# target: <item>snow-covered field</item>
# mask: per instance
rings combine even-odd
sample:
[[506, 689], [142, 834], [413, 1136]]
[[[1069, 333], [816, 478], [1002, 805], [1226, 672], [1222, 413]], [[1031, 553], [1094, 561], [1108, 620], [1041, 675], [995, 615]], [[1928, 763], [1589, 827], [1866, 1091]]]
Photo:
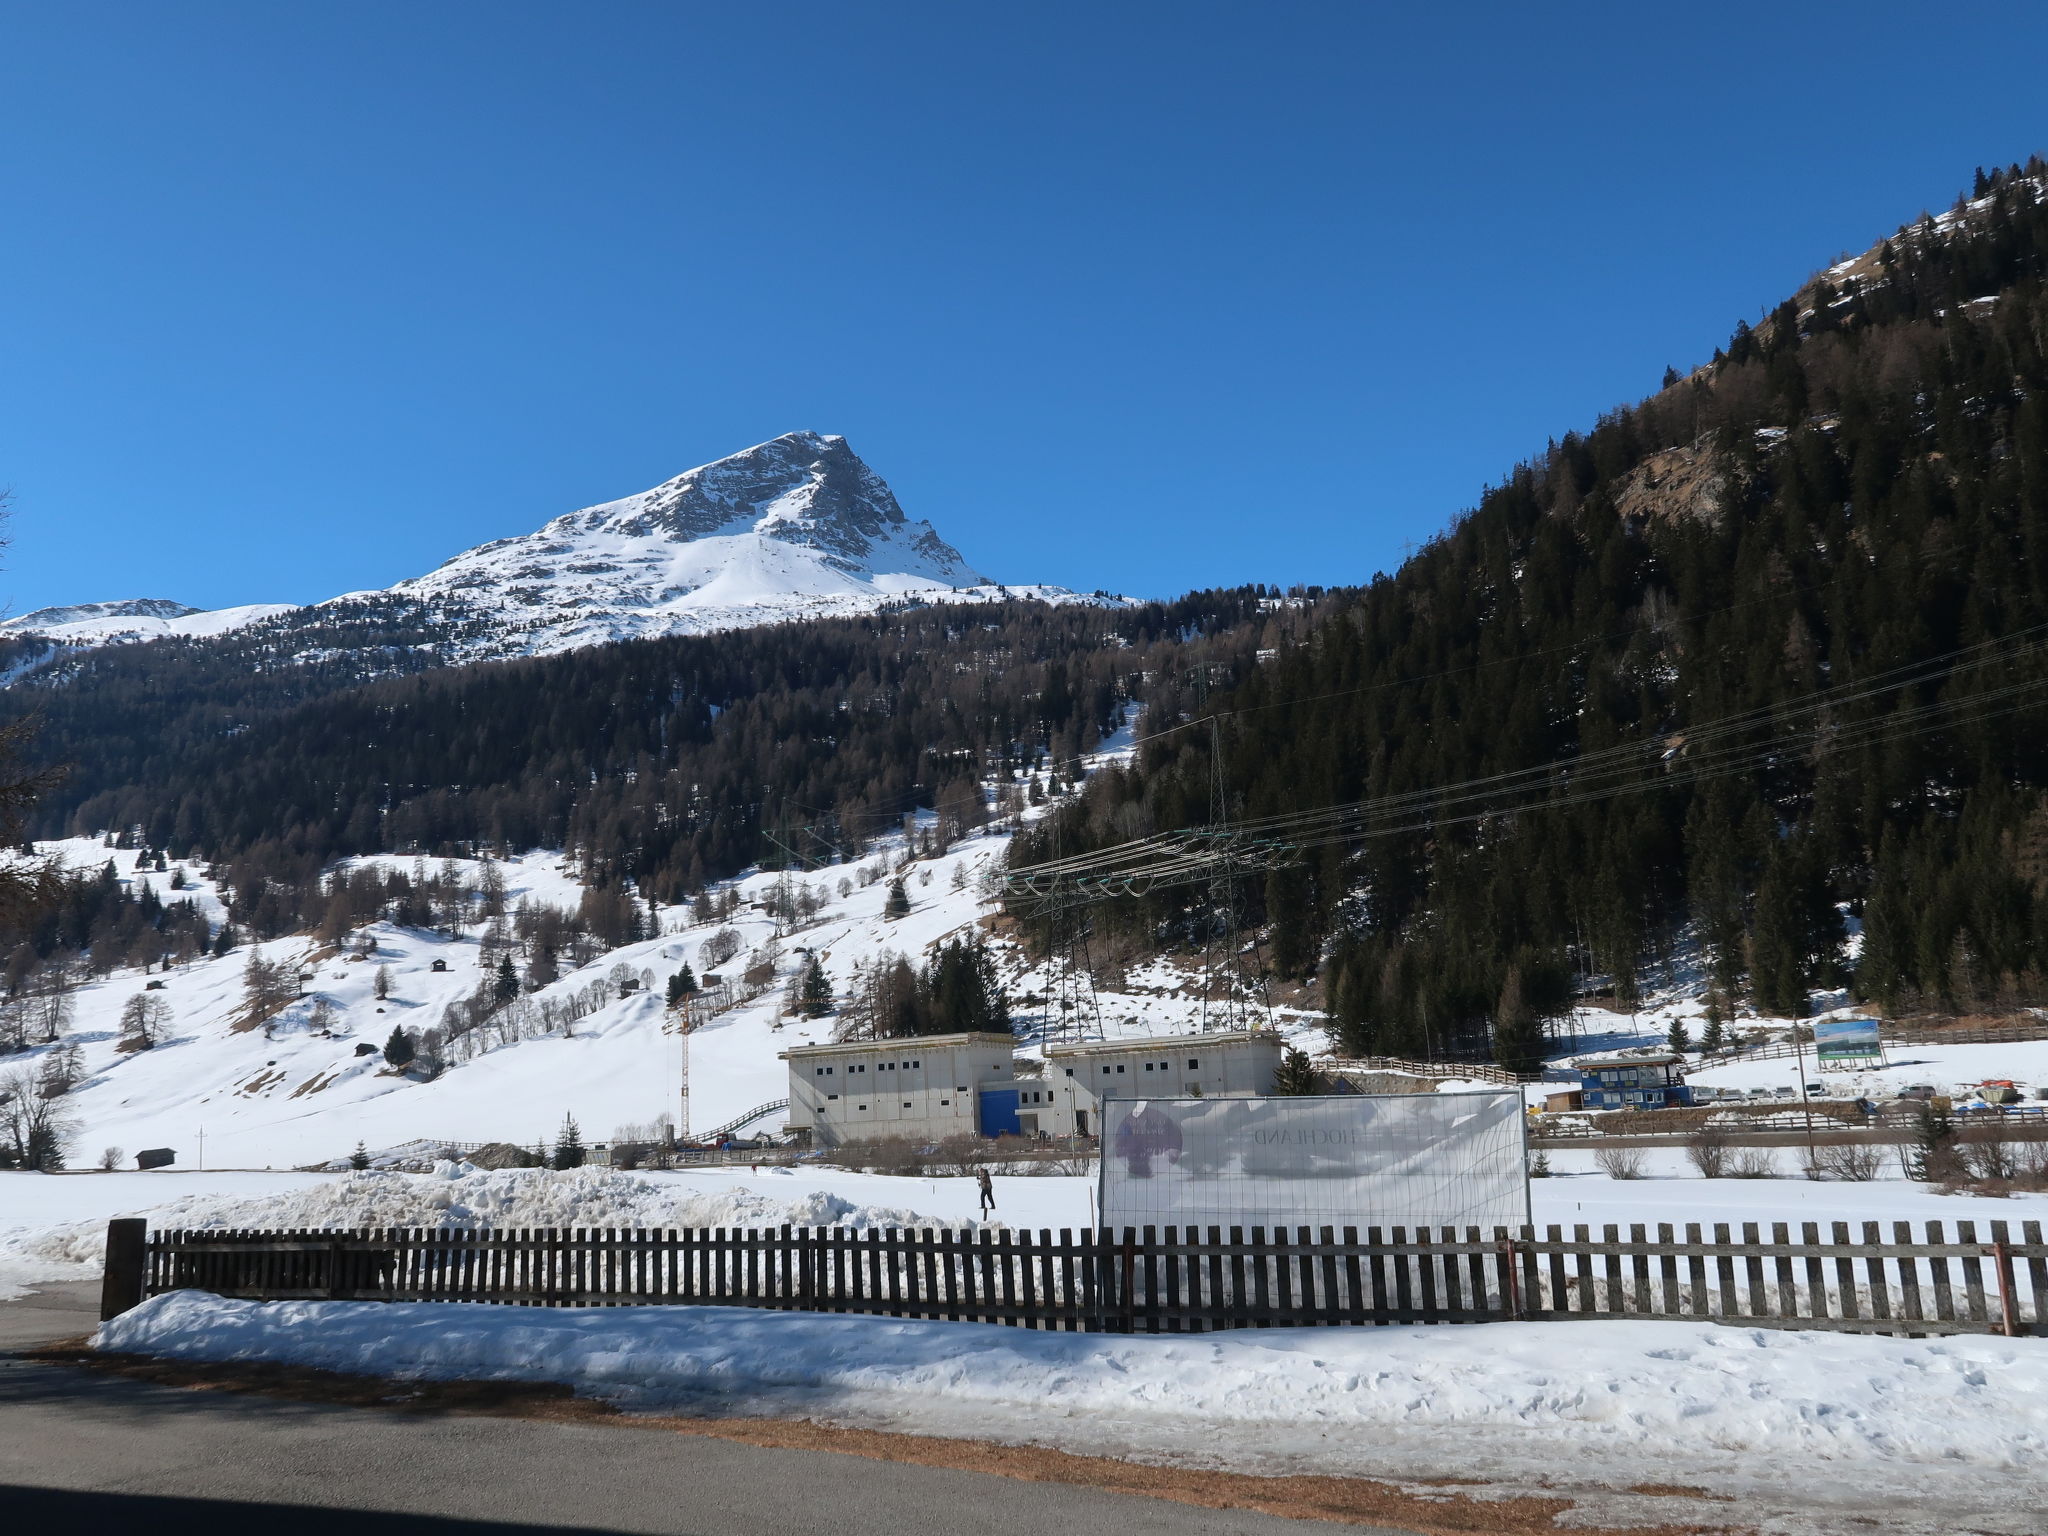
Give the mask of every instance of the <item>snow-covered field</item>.
[[[266, 1360], [404, 1377], [565, 1381], [634, 1410], [794, 1414], [914, 1433], [978, 1436], [1259, 1471], [1472, 1479], [1522, 1486], [1683, 1484], [1742, 1501], [1742, 1521], [1777, 1530], [2038, 1531], [2039, 1476], [2048, 1459], [2048, 1341], [1978, 1338], [1919, 1341], [1666, 1323], [1503, 1324], [1471, 1329], [1277, 1330], [1191, 1337], [1070, 1335], [976, 1325], [690, 1307], [552, 1310], [458, 1305], [239, 1302], [184, 1292], [158, 1298], [100, 1328], [99, 1347], [211, 1360]], [[1726, 1504], [1689, 1502], [1665, 1517], [1727, 1520]]]

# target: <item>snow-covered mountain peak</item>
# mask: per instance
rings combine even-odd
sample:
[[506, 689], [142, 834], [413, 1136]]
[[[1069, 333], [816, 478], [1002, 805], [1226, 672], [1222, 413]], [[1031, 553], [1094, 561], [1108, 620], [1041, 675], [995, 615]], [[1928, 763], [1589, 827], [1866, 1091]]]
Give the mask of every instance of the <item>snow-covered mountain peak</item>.
[[[354, 633], [372, 650], [384, 649], [393, 615], [434, 637], [424, 645], [446, 663], [549, 653], [625, 639], [717, 631], [795, 620], [847, 616], [915, 602], [1120, 602], [1100, 593], [1085, 598], [1058, 586], [1000, 586], [979, 573], [927, 522], [909, 520], [888, 485], [838, 436], [798, 430], [697, 467], [646, 491], [557, 516], [534, 532], [477, 545], [427, 573], [382, 590], [346, 593], [281, 620], [280, 648], [290, 648], [294, 633], [317, 632], [316, 653], [329, 659], [350, 649]], [[39, 610], [0, 627], [0, 633], [33, 633], [71, 645], [219, 633], [287, 615], [287, 604], [201, 612], [156, 599]]]
[[136, 618], [174, 620], [201, 611], [194, 607], [168, 599], [154, 598], [137, 598], [45, 607], [0, 623], [0, 629], [20, 631], [45, 631], [57, 625]]
[[[753, 575], [767, 579], [757, 598], [851, 595], [862, 584], [883, 591], [986, 582], [928, 523], [908, 521], [886, 482], [855, 455], [843, 437], [796, 431], [685, 472], [651, 490], [560, 516], [531, 535], [495, 541], [456, 556], [433, 573], [398, 584], [397, 592], [435, 595], [534, 583], [557, 584], [581, 576], [634, 576], [634, 606], [665, 606], [720, 586], [741, 588], [717, 596], [747, 602]], [[794, 558], [760, 548], [765, 540], [802, 554]]]
[[928, 522], [908, 520], [887, 484], [839, 436], [795, 431], [691, 470], [645, 492], [564, 514], [528, 535], [489, 542], [458, 555], [431, 573], [396, 584], [391, 595], [463, 607], [499, 633], [518, 633], [524, 650], [552, 650], [635, 636], [723, 629], [784, 619], [863, 611], [910, 594], [990, 586]]
[[542, 533], [587, 530], [684, 541], [752, 533], [818, 549], [850, 572], [875, 572], [874, 558], [895, 546], [907, 548], [913, 563], [930, 567], [929, 575], [947, 585], [972, 585], [984, 582], [927, 522], [910, 523], [886, 482], [855, 455], [843, 437], [803, 431], [790, 433], [686, 472], [647, 492], [573, 513], [550, 524]]
[[0, 636], [32, 634], [73, 645], [93, 645], [112, 640], [143, 640], [176, 637], [198, 637], [223, 633], [291, 611], [290, 604], [259, 604], [207, 611], [168, 599], [139, 598], [44, 607], [0, 623]]

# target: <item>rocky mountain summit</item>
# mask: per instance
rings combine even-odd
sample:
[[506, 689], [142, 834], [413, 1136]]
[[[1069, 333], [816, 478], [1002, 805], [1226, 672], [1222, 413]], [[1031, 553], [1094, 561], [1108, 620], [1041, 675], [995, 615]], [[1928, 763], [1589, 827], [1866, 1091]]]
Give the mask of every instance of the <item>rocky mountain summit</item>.
[[653, 489], [558, 516], [533, 533], [495, 540], [460, 553], [433, 571], [380, 590], [351, 593], [311, 606], [262, 605], [202, 612], [168, 600], [142, 599], [42, 609], [0, 626], [0, 633], [36, 636], [71, 646], [224, 633], [261, 624], [285, 648], [329, 659], [359, 649], [387, 659], [395, 645], [443, 663], [556, 652], [623, 639], [718, 631], [805, 618], [843, 616], [919, 601], [1093, 601], [1056, 586], [1001, 586], [975, 570], [927, 521], [908, 519], [888, 485], [838, 436], [800, 430], [687, 471]]

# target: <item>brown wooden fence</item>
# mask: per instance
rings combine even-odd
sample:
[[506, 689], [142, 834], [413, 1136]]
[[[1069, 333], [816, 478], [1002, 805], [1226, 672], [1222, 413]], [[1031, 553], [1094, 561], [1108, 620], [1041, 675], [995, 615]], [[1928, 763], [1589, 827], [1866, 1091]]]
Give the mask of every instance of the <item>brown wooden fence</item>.
[[1460, 1230], [1145, 1228], [1122, 1231], [691, 1229], [169, 1231], [145, 1236], [138, 1221], [110, 1228], [106, 1307], [109, 1317], [149, 1295], [194, 1288], [238, 1298], [474, 1302], [537, 1306], [718, 1305], [969, 1321], [1068, 1331], [1195, 1332], [1224, 1328], [1635, 1318], [1708, 1319], [1745, 1325], [1908, 1334], [2048, 1332], [2048, 1253], [2039, 1222], [1929, 1225], [1917, 1237], [1909, 1224], [1803, 1224], [1795, 1238], [1787, 1224], [1641, 1227]]

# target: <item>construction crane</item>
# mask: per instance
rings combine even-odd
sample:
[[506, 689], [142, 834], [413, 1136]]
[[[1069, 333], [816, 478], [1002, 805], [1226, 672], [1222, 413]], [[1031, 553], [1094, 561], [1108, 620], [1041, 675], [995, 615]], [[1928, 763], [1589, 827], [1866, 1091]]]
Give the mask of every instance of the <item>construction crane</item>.
[[677, 1141], [688, 1141], [690, 1125], [690, 1037], [696, 1026], [694, 994], [685, 994], [676, 1009], [670, 1011], [662, 1026], [663, 1035], [678, 1036], [680, 1051]]

